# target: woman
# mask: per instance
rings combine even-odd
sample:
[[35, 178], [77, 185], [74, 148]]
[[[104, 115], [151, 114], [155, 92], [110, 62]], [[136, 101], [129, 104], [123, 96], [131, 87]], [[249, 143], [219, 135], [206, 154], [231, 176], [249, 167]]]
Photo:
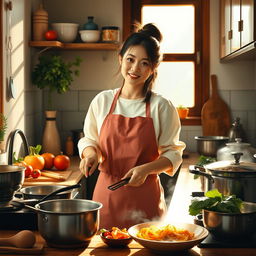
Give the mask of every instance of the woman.
[[[179, 141], [180, 123], [176, 109], [170, 102], [161, 96], [151, 91], [152, 86], [156, 76], [156, 70], [161, 60], [159, 50], [159, 43], [163, 37], [157, 27], [152, 24], [147, 24], [141, 30], [130, 35], [124, 43], [119, 54], [119, 59], [121, 71], [124, 81], [121, 88], [101, 92], [93, 99], [85, 119], [84, 128], [85, 137], [79, 140], [78, 147], [81, 158], [80, 169], [87, 177], [93, 173], [99, 163], [100, 172], [93, 195], [93, 200], [103, 203], [103, 207], [101, 211], [100, 226], [106, 228], [115, 226], [128, 228], [132, 225], [148, 220], [159, 218], [164, 215], [166, 208], [163, 191], [158, 175], [163, 171], [172, 176], [182, 162], [182, 154], [185, 144]], [[128, 184], [114, 191], [108, 190], [108, 186], [126, 177], [131, 177]]]

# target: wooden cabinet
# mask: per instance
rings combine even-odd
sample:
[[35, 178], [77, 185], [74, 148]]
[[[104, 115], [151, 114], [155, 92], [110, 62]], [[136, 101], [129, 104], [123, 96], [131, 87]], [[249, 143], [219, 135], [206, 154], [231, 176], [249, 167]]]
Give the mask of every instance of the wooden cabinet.
[[255, 57], [255, 44], [256, 40], [255, 29], [255, 0], [220, 0], [220, 22], [221, 26], [220, 41], [220, 57], [223, 61], [238, 57], [248, 59]]

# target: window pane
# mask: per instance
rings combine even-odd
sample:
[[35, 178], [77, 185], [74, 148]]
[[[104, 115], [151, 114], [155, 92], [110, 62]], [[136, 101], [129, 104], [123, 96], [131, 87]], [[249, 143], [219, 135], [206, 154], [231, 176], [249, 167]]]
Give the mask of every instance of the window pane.
[[176, 106], [181, 104], [188, 107], [194, 107], [194, 62], [162, 62], [158, 68], [158, 74], [155, 85], [154, 91], [159, 93], [163, 95], [168, 99]]
[[151, 23], [155, 23], [163, 34], [163, 40], [161, 44], [161, 48], [162, 52], [167, 53], [194, 53], [194, 23], [195, 18], [194, 15], [194, 5], [176, 5], [174, 6], [143, 6], [142, 11], [142, 24]]

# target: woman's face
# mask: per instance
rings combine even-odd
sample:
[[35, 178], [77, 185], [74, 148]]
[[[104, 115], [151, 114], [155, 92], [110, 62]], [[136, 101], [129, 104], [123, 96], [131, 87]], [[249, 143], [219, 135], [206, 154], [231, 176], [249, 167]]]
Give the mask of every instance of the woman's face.
[[142, 86], [143, 88], [144, 83], [153, 72], [153, 71], [146, 52], [144, 47], [140, 45], [136, 45], [129, 48], [126, 52], [123, 57], [119, 56], [119, 60], [121, 65], [121, 73], [125, 80], [125, 84]]

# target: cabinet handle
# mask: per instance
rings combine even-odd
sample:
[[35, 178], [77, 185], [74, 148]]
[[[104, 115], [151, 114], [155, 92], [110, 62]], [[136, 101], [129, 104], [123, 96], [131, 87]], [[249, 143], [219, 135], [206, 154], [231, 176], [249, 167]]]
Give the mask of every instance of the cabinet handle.
[[201, 56], [200, 51], [197, 51], [196, 56], [196, 62], [199, 66], [201, 60]]
[[231, 40], [233, 36], [233, 30], [229, 30], [231, 31], [228, 31], [228, 40]]
[[239, 20], [241, 21], [238, 21], [238, 30], [239, 32], [243, 31], [243, 20]]

